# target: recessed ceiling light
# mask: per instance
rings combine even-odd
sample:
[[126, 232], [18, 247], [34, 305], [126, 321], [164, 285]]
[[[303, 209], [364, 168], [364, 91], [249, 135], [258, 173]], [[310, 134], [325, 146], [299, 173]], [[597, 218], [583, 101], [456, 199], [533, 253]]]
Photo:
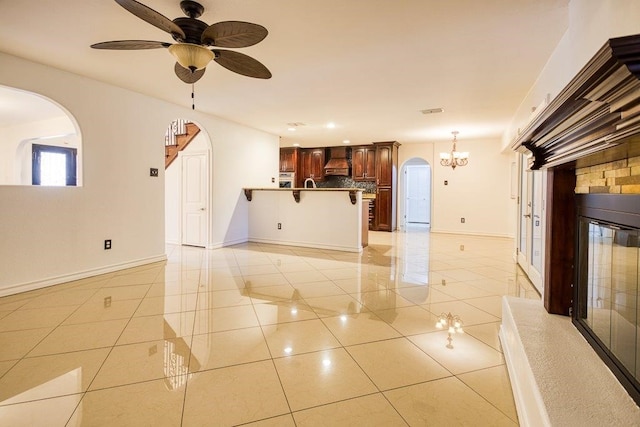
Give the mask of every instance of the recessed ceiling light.
[[350, 142], [350, 140], [343, 140], [343, 142], [342, 140], [343, 144], [349, 144]]
[[422, 114], [428, 115], [429, 114], [441, 113], [445, 111], [444, 110], [443, 108], [434, 108], [430, 109], [420, 110]]
[[288, 131], [293, 131], [291, 132], [296, 131], [296, 128], [294, 127], [290, 127], [289, 126]]
[[301, 145], [298, 143], [294, 143], [293, 145], [294, 147], [298, 147]]
[[336, 125], [334, 124], [336, 123], [330, 122], [326, 124], [326, 127], [330, 129], [336, 128], [335, 127]]

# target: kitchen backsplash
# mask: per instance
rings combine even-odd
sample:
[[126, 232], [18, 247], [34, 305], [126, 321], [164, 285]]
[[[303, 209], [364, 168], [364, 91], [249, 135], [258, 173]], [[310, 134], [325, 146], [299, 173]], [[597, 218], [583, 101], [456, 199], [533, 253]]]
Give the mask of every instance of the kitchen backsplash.
[[326, 176], [324, 181], [318, 182], [316, 184], [318, 188], [359, 188], [364, 189], [366, 193], [376, 193], [376, 187], [375, 182], [371, 181], [354, 181], [351, 177], [341, 176]]

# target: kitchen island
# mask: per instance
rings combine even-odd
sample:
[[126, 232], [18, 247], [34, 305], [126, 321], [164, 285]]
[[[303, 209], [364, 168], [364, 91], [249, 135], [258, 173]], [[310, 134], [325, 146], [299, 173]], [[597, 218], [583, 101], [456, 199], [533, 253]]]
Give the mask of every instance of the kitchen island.
[[329, 189], [313, 188], [295, 188], [291, 189], [269, 188], [245, 188], [244, 192], [248, 203], [249, 241], [265, 243], [356, 252], [360, 252], [368, 243], [368, 201], [363, 199], [363, 190], [356, 188], [333, 188]]

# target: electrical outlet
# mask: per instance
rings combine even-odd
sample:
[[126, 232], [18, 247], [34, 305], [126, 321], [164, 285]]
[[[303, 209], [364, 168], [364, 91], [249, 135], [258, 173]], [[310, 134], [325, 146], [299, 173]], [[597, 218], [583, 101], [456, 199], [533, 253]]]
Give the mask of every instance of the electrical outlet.
[[275, 179], [273, 176], [271, 179], [271, 183], [275, 183]]
[[463, 216], [460, 220], [461, 223], [465, 223], [465, 219]]
[[112, 247], [112, 243], [111, 239], [108, 239], [104, 241], [104, 250], [110, 250]]
[[464, 245], [460, 245], [460, 251], [464, 251]]
[[277, 223], [277, 228], [279, 231], [282, 227], [281, 223]]
[[157, 168], [150, 168], [150, 176], [153, 177], [158, 177], [159, 175], [159, 173]]
[[445, 186], [448, 185], [448, 180], [444, 180], [444, 184]]

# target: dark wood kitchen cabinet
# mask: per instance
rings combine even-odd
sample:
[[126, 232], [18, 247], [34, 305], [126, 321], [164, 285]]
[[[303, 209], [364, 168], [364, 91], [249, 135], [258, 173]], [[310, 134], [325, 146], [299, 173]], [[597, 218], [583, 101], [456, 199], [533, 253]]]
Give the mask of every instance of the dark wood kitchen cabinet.
[[315, 181], [320, 181], [324, 180], [325, 152], [325, 148], [318, 148], [314, 149], [302, 149], [302, 167], [301, 180], [301, 187], [307, 178], [311, 178]]
[[355, 181], [374, 181], [376, 178], [376, 148], [373, 146], [363, 146], [361, 147], [354, 147], [352, 150], [352, 179]]
[[289, 148], [280, 148], [280, 172], [297, 172], [298, 166], [299, 149], [294, 147]]
[[392, 231], [394, 230], [392, 218], [392, 210], [394, 191], [390, 188], [385, 187], [383, 188], [378, 188], [376, 199], [376, 212], [375, 216], [376, 230], [381, 231]]
[[376, 151], [376, 182], [379, 187], [392, 187], [397, 167], [397, 146], [392, 144], [378, 143]]
[[389, 142], [378, 142], [373, 144], [376, 149], [375, 166], [376, 164], [376, 194], [377, 194], [375, 206], [375, 230], [382, 231], [394, 231], [397, 227], [397, 190], [398, 148], [400, 144], [394, 141]]

